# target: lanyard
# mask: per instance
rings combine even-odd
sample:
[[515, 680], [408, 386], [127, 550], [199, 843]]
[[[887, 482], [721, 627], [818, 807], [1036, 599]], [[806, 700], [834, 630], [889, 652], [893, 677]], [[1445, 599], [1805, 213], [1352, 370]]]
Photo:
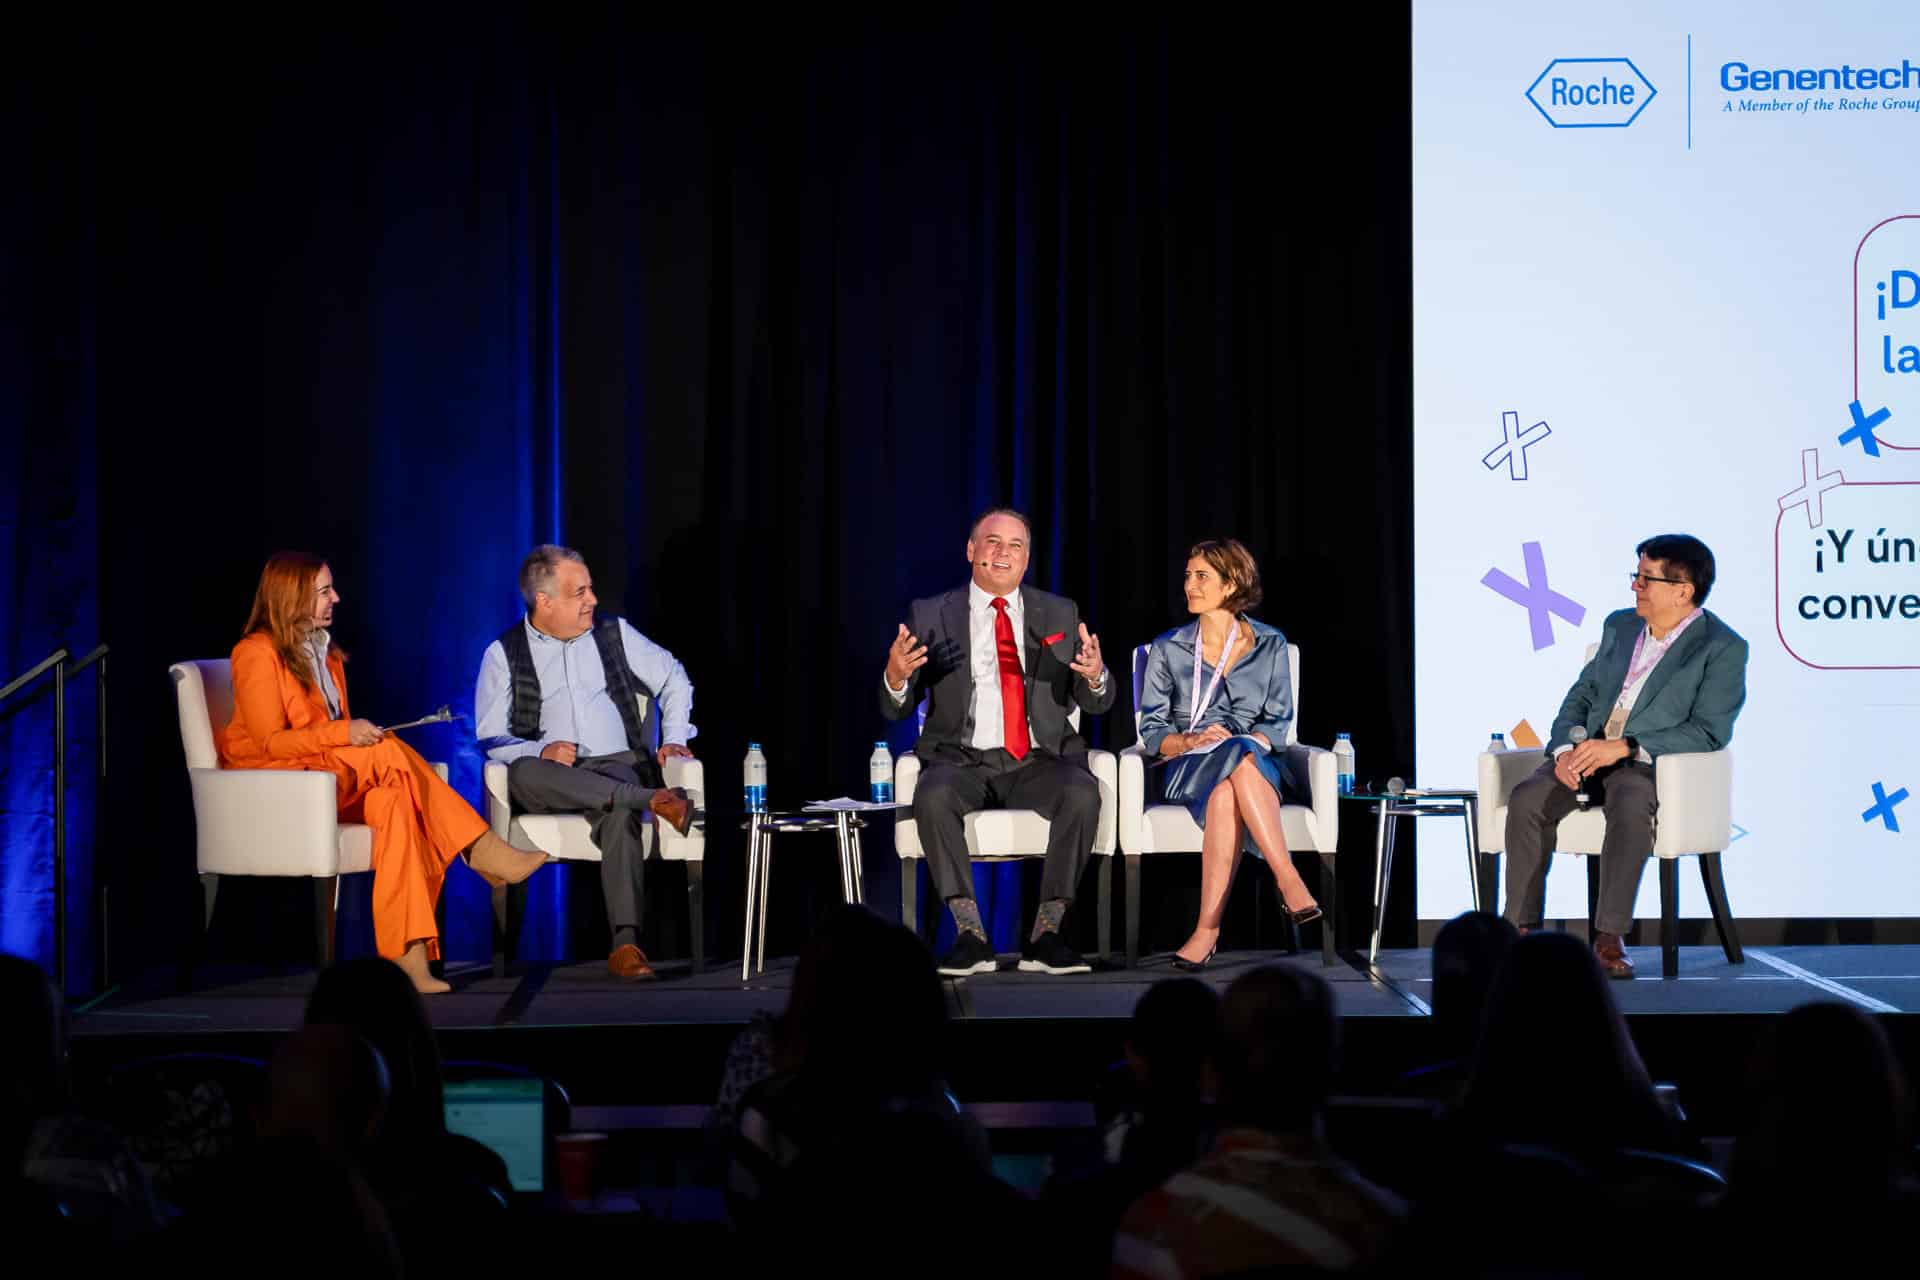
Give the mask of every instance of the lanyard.
[[[1625, 699], [1629, 690], [1656, 665], [1689, 625], [1698, 617], [1700, 610], [1696, 610], [1671, 631], [1664, 642], [1658, 641], [1649, 646], [1650, 632], [1644, 625], [1631, 656], [1626, 678], [1622, 685], [1621, 700]], [[1641, 661], [1643, 653], [1651, 651], [1645, 663]]]
[[1223, 648], [1219, 661], [1206, 688], [1205, 695], [1201, 696], [1200, 681], [1202, 665], [1202, 640], [1200, 631], [1196, 623], [1194, 673], [1190, 694], [1187, 733], [1193, 732], [1199, 717], [1211, 703], [1238, 639], [1238, 624], [1236, 620]]

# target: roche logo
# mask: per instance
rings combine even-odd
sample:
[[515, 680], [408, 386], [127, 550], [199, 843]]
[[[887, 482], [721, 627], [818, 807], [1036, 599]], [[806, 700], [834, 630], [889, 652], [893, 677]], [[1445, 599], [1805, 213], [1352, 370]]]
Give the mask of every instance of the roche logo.
[[1658, 92], [1628, 58], [1559, 58], [1552, 61], [1527, 90], [1525, 96], [1554, 128], [1622, 128], [1631, 125]]

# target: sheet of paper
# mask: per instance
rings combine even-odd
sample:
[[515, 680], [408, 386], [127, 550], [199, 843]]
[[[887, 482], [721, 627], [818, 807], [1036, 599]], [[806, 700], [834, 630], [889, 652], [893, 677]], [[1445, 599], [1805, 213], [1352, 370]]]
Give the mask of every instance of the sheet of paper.
[[803, 807], [804, 812], [859, 812], [877, 810], [891, 810], [905, 806], [896, 802], [877, 803], [857, 800], [847, 797], [841, 797], [830, 800], [818, 800], [810, 802]]

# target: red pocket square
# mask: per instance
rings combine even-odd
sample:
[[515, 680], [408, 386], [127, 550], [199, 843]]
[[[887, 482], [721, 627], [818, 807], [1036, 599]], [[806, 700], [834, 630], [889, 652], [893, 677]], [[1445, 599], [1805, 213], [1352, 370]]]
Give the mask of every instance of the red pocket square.
[[1063, 639], [1065, 632], [1055, 633], [1044, 638], [1043, 643], [1049, 646]]

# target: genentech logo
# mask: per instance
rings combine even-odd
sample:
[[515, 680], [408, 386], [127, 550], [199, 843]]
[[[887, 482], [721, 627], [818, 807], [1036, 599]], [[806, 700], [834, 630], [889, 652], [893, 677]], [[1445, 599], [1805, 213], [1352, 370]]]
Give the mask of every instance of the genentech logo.
[[1628, 58], [1556, 58], [1541, 72], [1524, 95], [1554, 128], [1623, 128], [1631, 125], [1658, 91]]

